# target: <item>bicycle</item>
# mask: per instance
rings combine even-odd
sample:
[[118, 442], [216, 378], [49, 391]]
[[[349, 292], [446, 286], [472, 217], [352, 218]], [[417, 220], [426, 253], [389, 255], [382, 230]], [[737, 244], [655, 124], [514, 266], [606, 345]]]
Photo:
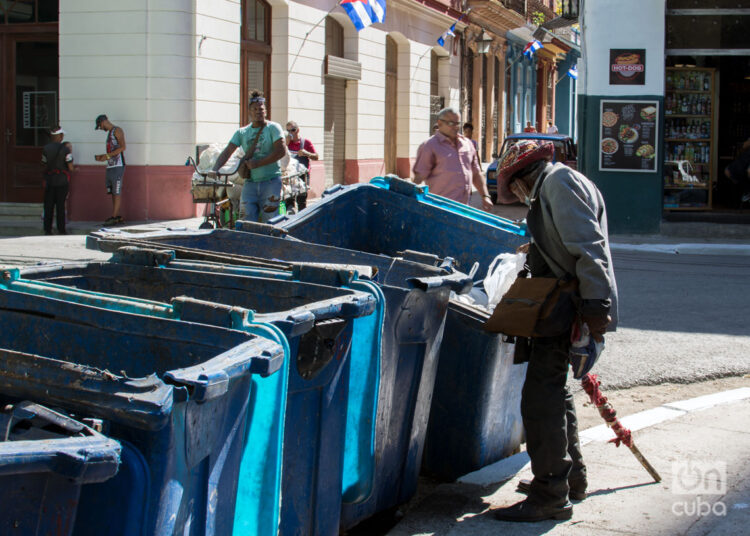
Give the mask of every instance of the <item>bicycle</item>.
[[[299, 170], [293, 173], [282, 175], [282, 189], [281, 196], [282, 202], [286, 203], [286, 199], [294, 199], [300, 194], [309, 191], [309, 186], [307, 183], [307, 179], [309, 172], [306, 167], [300, 164], [298, 169]], [[289, 214], [294, 214], [296, 211], [287, 207], [285, 203], [285, 212]]]
[[193, 198], [193, 203], [205, 203], [204, 220], [198, 229], [210, 229], [227, 227], [234, 228], [234, 207], [228, 195], [227, 189], [235, 185], [227, 179], [237, 172], [242, 161], [239, 162], [236, 169], [230, 172], [216, 171], [217, 180], [207, 178], [210, 171], [201, 171], [193, 158], [189, 156], [186, 161], [185, 166], [192, 165], [196, 173], [203, 178], [202, 182], [193, 183], [191, 190]]

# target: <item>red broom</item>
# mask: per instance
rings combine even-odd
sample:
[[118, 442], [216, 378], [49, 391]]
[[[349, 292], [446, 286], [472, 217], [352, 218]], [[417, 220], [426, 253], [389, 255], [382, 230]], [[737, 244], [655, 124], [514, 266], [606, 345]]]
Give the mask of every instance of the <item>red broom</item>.
[[599, 387], [600, 383], [597, 376], [588, 372], [581, 380], [582, 386], [584, 390], [590, 398], [591, 403], [595, 405], [605, 422], [614, 432], [616, 437], [611, 440], [618, 448], [621, 443], [625, 444], [656, 482], [661, 482], [661, 478], [659, 474], [645, 458], [638, 448], [634, 445], [631, 431], [623, 426], [616, 416], [616, 411], [608, 401], [607, 397], [603, 395]]

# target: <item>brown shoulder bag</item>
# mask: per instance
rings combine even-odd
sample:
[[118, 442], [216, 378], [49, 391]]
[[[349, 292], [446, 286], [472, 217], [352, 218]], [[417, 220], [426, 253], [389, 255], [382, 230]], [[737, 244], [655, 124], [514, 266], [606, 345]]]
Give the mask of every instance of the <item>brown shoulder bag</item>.
[[495, 308], [493, 313], [484, 326], [485, 330], [520, 337], [548, 337], [560, 335], [569, 331], [576, 317], [579, 305], [578, 288], [578, 279], [569, 277], [558, 278], [538, 277], [528, 277], [528, 271], [524, 269], [519, 273], [517, 278]]

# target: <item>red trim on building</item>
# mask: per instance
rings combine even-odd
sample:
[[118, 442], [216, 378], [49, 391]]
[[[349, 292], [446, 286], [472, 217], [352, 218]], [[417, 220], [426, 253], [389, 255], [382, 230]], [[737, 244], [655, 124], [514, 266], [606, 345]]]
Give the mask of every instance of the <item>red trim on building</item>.
[[313, 198], [320, 197], [326, 188], [325, 183], [325, 170], [324, 163], [319, 160], [317, 161], [310, 161], [310, 189], [308, 193], [308, 197]]
[[369, 159], [353, 160], [345, 160], [344, 184], [354, 184], [364, 182], [369, 182], [371, 178], [384, 175], [385, 164], [383, 159]]
[[[128, 165], [123, 179], [121, 214], [126, 221], [141, 221], [181, 219], [203, 214], [204, 205], [194, 205], [190, 191], [191, 185], [192, 169], [182, 166], [144, 166]], [[71, 178], [68, 202], [68, 216], [71, 221], [103, 221], [112, 214], [111, 196], [107, 194], [105, 186], [105, 166], [82, 165], [77, 167]]]
[[412, 170], [413, 166], [416, 161], [416, 157], [409, 157], [405, 158], [401, 157], [397, 159], [397, 172], [399, 176], [403, 178], [408, 178], [412, 176]]

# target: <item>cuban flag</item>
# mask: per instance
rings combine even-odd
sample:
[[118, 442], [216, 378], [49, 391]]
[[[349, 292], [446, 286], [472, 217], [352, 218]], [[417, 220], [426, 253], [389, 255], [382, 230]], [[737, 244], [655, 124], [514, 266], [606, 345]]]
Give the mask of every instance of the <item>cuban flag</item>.
[[575, 65], [569, 69], [567, 75], [574, 80], [578, 80], [578, 76], [577, 65]]
[[385, 0], [341, 0], [340, 4], [344, 9], [358, 32], [374, 23], [380, 23], [384, 22], [386, 15], [386, 4]]
[[449, 36], [455, 36], [455, 32], [456, 22], [454, 22], [449, 29], [445, 32], [437, 39], [437, 43], [441, 46], [444, 46], [445, 42], [445, 39]]
[[527, 44], [523, 50], [523, 55], [524, 55], [530, 58], [535, 52], [544, 46], [537, 40], [533, 40]]

